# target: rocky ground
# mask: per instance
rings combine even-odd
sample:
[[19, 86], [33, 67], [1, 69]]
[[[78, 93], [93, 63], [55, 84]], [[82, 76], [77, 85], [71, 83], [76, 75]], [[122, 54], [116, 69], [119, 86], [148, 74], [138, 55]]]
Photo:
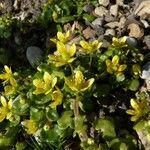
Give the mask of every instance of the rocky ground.
[[[142, 78], [146, 80], [147, 87], [150, 91], [150, 51], [149, 53], [150, 47], [150, 0], [143, 1], [137, 0], [98, 0], [98, 1], [95, 7], [89, 3], [84, 6], [84, 11], [88, 13], [94, 15], [95, 19], [91, 21], [85, 20], [87, 21], [83, 22], [76, 20], [70, 23], [64, 24], [64, 30], [72, 29], [77, 28], [82, 32], [85, 39], [90, 40], [94, 38], [98, 38], [99, 40], [103, 41], [103, 48], [107, 48], [111, 41], [112, 37], [128, 36], [134, 41], [130, 43], [133, 44], [137, 47], [142, 50], [145, 57], [145, 61]], [[0, 0], [0, 14], [3, 15], [8, 13], [12, 14], [13, 18], [24, 22], [28, 22], [28, 25], [26, 25], [27, 32], [19, 31], [21, 30], [16, 29], [12, 32], [12, 36], [7, 39], [1, 38], [0, 41], [0, 46], [11, 51], [12, 55], [18, 60], [16, 64], [18, 66], [25, 65], [23, 64], [29, 65], [28, 61], [26, 57], [26, 51], [30, 49], [34, 49], [39, 48], [44, 52], [52, 47], [51, 42], [50, 44], [49, 39], [53, 34], [50, 27], [40, 27], [35, 21], [37, 17], [42, 11], [42, 6], [48, 1], [46, 0]], [[150, 148], [150, 143], [144, 137], [144, 133], [139, 133], [140, 138], [146, 147], [147, 150]], [[75, 37], [72, 42], [78, 42], [78, 37]], [[28, 57], [30, 62], [29, 55]]]

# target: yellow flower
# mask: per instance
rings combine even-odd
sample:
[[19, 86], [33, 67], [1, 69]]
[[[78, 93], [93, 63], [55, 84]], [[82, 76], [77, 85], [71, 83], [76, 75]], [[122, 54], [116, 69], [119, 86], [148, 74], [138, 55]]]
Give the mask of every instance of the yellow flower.
[[46, 95], [50, 93], [54, 87], [57, 82], [57, 78], [56, 77], [52, 77], [48, 72], [45, 72], [43, 78], [44, 79], [35, 79], [33, 80], [33, 84], [36, 88], [36, 90], [32, 93], [36, 95], [41, 94], [45, 94]]
[[55, 38], [49, 39], [55, 43], [60, 42], [64, 43], [64, 44], [68, 42], [70, 37], [70, 31], [65, 32], [67, 33], [58, 32], [57, 35], [57, 39]]
[[13, 75], [11, 69], [10, 67], [9, 69], [9, 67], [5, 65], [4, 67], [5, 71], [5, 73], [1, 74], [0, 75], [0, 79], [5, 81], [3, 82], [5, 83], [9, 83], [13, 86], [16, 87], [17, 86], [17, 82], [16, 81], [13, 77]]
[[5, 95], [8, 96], [12, 94], [16, 91], [16, 88], [15, 87], [11, 85], [8, 85], [4, 87]]
[[126, 42], [127, 38], [126, 36], [125, 36], [121, 38], [117, 38], [113, 37], [112, 42], [112, 46], [116, 47], [120, 47], [127, 46]]
[[68, 87], [72, 90], [76, 92], [82, 92], [88, 89], [89, 88], [90, 88], [94, 81], [94, 78], [92, 78], [86, 81], [84, 78], [84, 77], [81, 71], [76, 71], [75, 75], [72, 77], [65, 78], [65, 82]]
[[22, 125], [26, 128], [26, 132], [29, 134], [35, 134], [38, 129], [38, 128], [35, 121], [30, 119], [31, 120], [26, 120], [22, 122]]
[[147, 111], [146, 107], [146, 103], [142, 101], [143, 102], [137, 102], [137, 100], [133, 99], [132, 98], [130, 102], [132, 109], [127, 110], [126, 112], [131, 115], [132, 115], [131, 120], [132, 121], [136, 121], [143, 116], [143, 113], [144, 115]]
[[50, 55], [48, 56], [49, 60], [48, 61], [55, 63], [56, 67], [58, 67], [68, 64], [72, 63], [76, 58], [72, 57], [75, 55], [76, 49], [76, 45], [74, 44], [70, 46], [68, 46], [64, 44], [61, 42], [57, 42], [57, 51], [53, 54], [55, 55]]
[[53, 102], [50, 104], [51, 108], [57, 109], [55, 108], [62, 103], [63, 94], [61, 92], [57, 87], [57, 91], [56, 89], [52, 94], [52, 98]]
[[96, 51], [102, 46], [102, 42], [97, 41], [99, 40], [95, 40], [91, 42], [81, 41], [80, 40], [80, 44], [82, 47], [84, 52], [88, 54], [91, 53], [95, 52]]
[[117, 78], [122, 77], [122, 80], [124, 80], [124, 74], [122, 73], [127, 67], [127, 65], [126, 64], [120, 65], [119, 62], [119, 56], [115, 55], [112, 59], [112, 61], [108, 59], [106, 60], [107, 72], [111, 74], [115, 74]]
[[2, 106], [1, 108], [0, 106], [0, 122], [2, 122], [5, 118], [9, 120], [11, 118], [12, 114], [11, 110], [12, 108], [12, 99], [7, 103], [6, 99], [4, 98], [6, 97], [1, 96], [1, 101], [0, 99]]

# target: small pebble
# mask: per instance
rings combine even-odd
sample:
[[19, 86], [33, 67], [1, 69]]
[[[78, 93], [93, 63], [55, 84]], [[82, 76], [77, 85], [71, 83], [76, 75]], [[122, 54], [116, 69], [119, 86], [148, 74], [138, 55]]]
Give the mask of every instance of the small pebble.
[[108, 15], [108, 10], [104, 7], [103, 6], [95, 8], [94, 13], [95, 11], [95, 14], [101, 17], [106, 15], [107, 13]]
[[111, 5], [110, 8], [110, 14], [116, 17], [118, 14], [118, 5]]
[[110, 3], [109, 0], [99, 0], [99, 4], [105, 7], [107, 7], [109, 4]]
[[146, 79], [150, 78], [150, 61], [146, 63], [147, 64], [143, 66], [143, 68], [141, 76], [142, 79]]
[[136, 39], [131, 37], [127, 37], [126, 43], [130, 46], [132, 47], [136, 47], [137, 45], [137, 40]]
[[104, 20], [103, 17], [98, 17], [100, 18], [97, 18], [91, 23], [95, 26], [99, 25], [97, 26], [102, 26], [104, 24]]
[[43, 54], [42, 50], [38, 47], [34, 46], [29, 46], [31, 47], [28, 47], [26, 52], [26, 56], [29, 62], [33, 68], [37, 67], [39, 65], [40, 61], [42, 58], [42, 54]]
[[103, 35], [110, 36], [108, 35], [115, 36], [115, 30], [113, 29], [106, 29], [105, 34]]
[[94, 6], [92, 4], [88, 4], [84, 6], [83, 9], [84, 11], [90, 13], [94, 10]]

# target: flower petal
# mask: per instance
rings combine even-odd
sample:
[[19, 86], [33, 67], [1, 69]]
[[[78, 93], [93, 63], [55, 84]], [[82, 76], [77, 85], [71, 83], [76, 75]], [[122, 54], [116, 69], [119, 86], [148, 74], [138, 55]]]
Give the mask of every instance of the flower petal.
[[69, 50], [69, 53], [70, 57], [74, 56], [74, 55], [76, 51], [76, 45], [74, 44], [73, 43]]
[[45, 72], [43, 78], [45, 83], [47, 84], [51, 84], [52, 80], [52, 79], [51, 75], [47, 72]]
[[4, 96], [1, 96], [1, 102], [3, 107], [7, 107], [7, 102]]
[[92, 83], [93, 85], [94, 79], [95, 78], [92, 78], [88, 80], [82, 84], [81, 91], [84, 91], [91, 87]]
[[61, 32], [57, 32], [57, 37], [59, 41], [63, 42], [65, 38], [63, 33]]
[[5, 64], [4, 68], [6, 72], [6, 73], [11, 74], [12, 74], [11, 68], [10, 68], [6, 65]]
[[134, 110], [135, 109], [137, 111], [141, 110], [140, 109], [140, 106], [138, 104], [135, 99], [131, 99], [130, 103]]
[[81, 84], [82, 84], [83, 80], [84, 82], [84, 77], [81, 71], [77, 70], [79, 71], [76, 71], [75, 76], [75, 85], [77, 86]]
[[124, 71], [127, 67], [127, 65], [125, 64], [121, 65], [120, 65], [118, 69], [119, 73], [120, 72]]
[[8, 103], [8, 108], [11, 109], [12, 107], [12, 103], [13, 105], [12, 100], [11, 98]]
[[120, 56], [116, 55], [112, 58], [112, 61], [113, 65], [117, 65], [119, 62], [119, 57]]

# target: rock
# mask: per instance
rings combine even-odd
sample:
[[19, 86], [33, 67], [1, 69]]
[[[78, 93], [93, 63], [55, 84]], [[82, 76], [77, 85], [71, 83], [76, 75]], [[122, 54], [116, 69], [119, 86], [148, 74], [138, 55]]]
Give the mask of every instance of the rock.
[[150, 51], [150, 35], [146, 36], [145, 35], [143, 42], [146, 43], [147, 46]]
[[88, 27], [84, 30], [83, 31], [83, 37], [84, 35], [85, 39], [89, 39], [95, 37], [96, 33], [96, 31], [95, 31], [89, 27]]
[[120, 5], [121, 7], [124, 3], [124, 0], [116, 0], [116, 4]]
[[148, 18], [146, 19], [150, 18], [150, 0], [143, 0], [145, 1], [140, 1], [140, 4], [139, 5], [134, 12], [135, 14], [135, 15], [139, 16], [144, 19]]
[[126, 20], [126, 16], [125, 18], [124, 16], [120, 18], [119, 24], [119, 28], [124, 28], [125, 26]]
[[150, 61], [146, 63], [147, 64], [143, 66], [143, 71], [142, 69], [141, 77], [142, 79], [146, 79], [150, 78]]
[[143, 145], [145, 150], [149, 150], [150, 146], [150, 141], [148, 137], [149, 132], [148, 134], [147, 132], [143, 130], [144, 131], [137, 131], [137, 133], [139, 137], [139, 138], [141, 141]]
[[103, 27], [97, 26], [95, 26], [93, 27], [96, 32], [96, 35], [99, 36], [104, 34], [105, 30]]
[[138, 24], [132, 23], [128, 25], [128, 26], [129, 31], [130, 29], [129, 36], [137, 38], [141, 38], [144, 34], [144, 30], [141, 28], [140, 27]]
[[108, 22], [112, 22], [117, 20], [112, 16], [113, 15], [108, 14], [105, 16], [105, 21]]
[[118, 5], [117, 4], [115, 5], [111, 5], [110, 8], [110, 14], [116, 17], [118, 14]]
[[141, 21], [145, 28], [149, 28], [150, 27], [149, 23], [145, 20], [141, 20]]
[[17, 33], [14, 35], [15, 44], [16, 42], [17, 45], [21, 45], [22, 41], [21, 35]]
[[128, 45], [132, 47], [136, 47], [137, 45], [137, 40], [136, 39], [131, 37], [127, 37], [126, 42]]
[[99, 0], [99, 4], [105, 7], [107, 7], [109, 4], [110, 3], [109, 0]]
[[147, 89], [150, 93], [150, 77], [145, 80]]
[[39, 47], [33, 46], [29, 46], [31, 47], [28, 47], [26, 52], [26, 56], [29, 62], [33, 68], [37, 67], [39, 65], [40, 61], [42, 58], [43, 52], [42, 51]]
[[84, 6], [83, 9], [84, 11], [90, 13], [94, 10], [94, 6], [92, 4], [88, 4]]
[[105, 40], [103, 35], [102, 35], [98, 37], [98, 40], [102, 42], [102, 48], [108, 48], [110, 44], [110, 42], [109, 42], [106, 40]]
[[110, 36], [108, 35], [115, 36], [115, 30], [113, 29], [106, 29], [104, 36], [105, 35]]
[[113, 22], [112, 22], [105, 24], [105, 27], [114, 28], [118, 27], [119, 23], [120, 22], [115, 21]]
[[98, 17], [100, 18], [97, 18], [91, 23], [95, 26], [99, 25], [97, 26], [102, 26], [104, 24], [104, 20], [103, 17]]
[[95, 7], [94, 13], [95, 11], [95, 14], [101, 17], [106, 15], [108, 12], [108, 11], [105, 7], [101, 6], [96, 8]]

